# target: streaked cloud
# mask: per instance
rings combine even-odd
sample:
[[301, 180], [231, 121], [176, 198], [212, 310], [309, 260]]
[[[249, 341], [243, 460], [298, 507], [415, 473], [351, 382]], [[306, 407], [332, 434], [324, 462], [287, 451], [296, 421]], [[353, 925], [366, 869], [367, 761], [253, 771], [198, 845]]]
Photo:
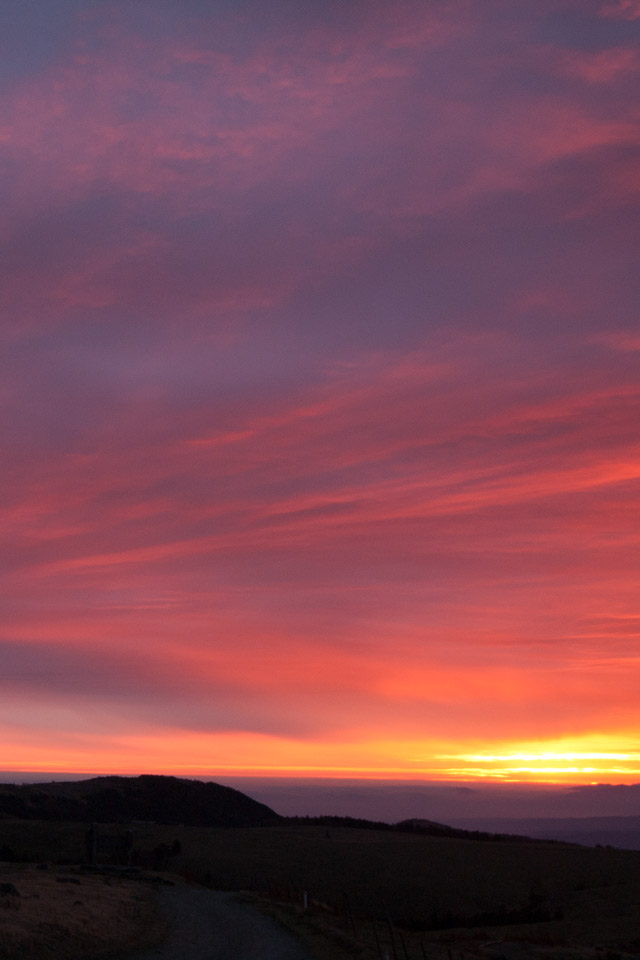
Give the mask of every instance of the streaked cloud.
[[[2, 312], [0, 525], [2, 726], [10, 768], [136, 771], [141, 766], [175, 772], [266, 770], [389, 776], [539, 778], [549, 755], [563, 760], [566, 779], [597, 779], [616, 755], [636, 756], [638, 505], [640, 473], [636, 252], [638, 219], [637, 22], [634, 3], [532, 3], [336, 4], [203, 9], [200, 4], [96, 5], [89, 11], [68, 0], [45, 47], [39, 47], [27, 18], [15, 25], [32, 43], [29, 70], [6, 62], [0, 130], [4, 169], [0, 308]], [[610, 774], [634, 777], [630, 762]]]

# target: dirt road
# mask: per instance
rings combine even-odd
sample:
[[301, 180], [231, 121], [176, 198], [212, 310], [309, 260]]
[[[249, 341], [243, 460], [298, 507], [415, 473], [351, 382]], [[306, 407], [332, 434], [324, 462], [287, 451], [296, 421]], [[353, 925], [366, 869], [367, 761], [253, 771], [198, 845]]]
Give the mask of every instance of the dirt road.
[[175, 885], [160, 892], [162, 905], [171, 919], [171, 934], [163, 945], [135, 955], [131, 960], [310, 960], [309, 956], [297, 942], [274, 922], [263, 916], [252, 907], [235, 901], [233, 894]]

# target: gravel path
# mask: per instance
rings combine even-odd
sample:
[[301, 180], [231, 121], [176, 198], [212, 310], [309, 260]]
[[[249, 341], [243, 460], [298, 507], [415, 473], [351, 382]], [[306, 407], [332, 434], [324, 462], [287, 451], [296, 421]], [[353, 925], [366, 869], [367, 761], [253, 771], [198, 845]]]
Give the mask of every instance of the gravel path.
[[232, 894], [183, 886], [162, 889], [160, 897], [172, 921], [171, 935], [163, 945], [135, 955], [131, 960], [310, 960], [309, 956], [291, 936], [274, 922], [248, 905], [236, 902]]

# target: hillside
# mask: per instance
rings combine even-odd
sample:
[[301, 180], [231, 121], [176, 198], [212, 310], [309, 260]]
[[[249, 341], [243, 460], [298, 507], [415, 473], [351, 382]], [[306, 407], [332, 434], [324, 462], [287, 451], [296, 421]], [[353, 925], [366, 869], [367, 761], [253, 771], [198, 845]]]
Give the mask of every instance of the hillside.
[[[134, 778], [110, 777], [81, 781], [0, 788], [0, 856], [5, 872], [30, 863], [45, 866], [74, 865], [89, 875], [102, 872], [107, 886], [111, 876], [158, 869], [217, 890], [244, 891], [284, 913], [280, 919], [331, 928], [364, 948], [361, 958], [380, 957], [379, 944], [396, 929], [402, 930], [410, 955], [445, 960], [454, 943], [459, 953], [476, 951], [477, 944], [499, 941], [545, 945], [544, 950], [575, 945], [592, 950], [622, 950], [637, 958], [640, 945], [640, 853], [468, 831], [429, 820], [413, 820], [394, 825], [340, 817], [284, 818], [236, 790], [195, 781], [150, 776]], [[87, 822], [96, 822], [96, 861], [87, 860]]]
[[48, 820], [111, 823], [130, 823], [134, 821], [221, 827], [257, 826], [280, 819], [274, 811], [237, 790], [217, 784], [166, 776], [143, 775], [138, 777], [109, 776], [79, 781], [15, 785], [0, 785], [0, 819]]

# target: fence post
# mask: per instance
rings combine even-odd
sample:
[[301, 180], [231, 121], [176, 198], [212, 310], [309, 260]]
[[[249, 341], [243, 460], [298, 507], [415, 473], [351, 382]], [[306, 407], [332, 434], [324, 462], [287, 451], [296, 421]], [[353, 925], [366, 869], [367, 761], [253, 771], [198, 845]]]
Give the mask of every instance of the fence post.
[[387, 914], [386, 918], [388, 926], [393, 960], [399, 960], [397, 952], [396, 945], [391, 918]]
[[91, 823], [85, 833], [85, 855], [86, 863], [89, 865], [95, 866], [97, 862], [98, 827], [96, 823]]
[[399, 934], [401, 943], [405, 957], [405, 960], [410, 960], [408, 953], [406, 944], [403, 933], [400, 930]]
[[354, 938], [357, 936], [354, 918], [352, 913], [349, 899], [347, 894], [344, 890], [343, 895], [345, 909], [346, 929], [347, 933], [351, 933]]
[[134, 841], [134, 835], [133, 830], [130, 829], [126, 831], [125, 838], [125, 866], [130, 868], [132, 864], [132, 857]]
[[376, 945], [378, 957], [382, 959], [382, 950], [377, 931], [375, 920], [372, 921], [372, 926]]

